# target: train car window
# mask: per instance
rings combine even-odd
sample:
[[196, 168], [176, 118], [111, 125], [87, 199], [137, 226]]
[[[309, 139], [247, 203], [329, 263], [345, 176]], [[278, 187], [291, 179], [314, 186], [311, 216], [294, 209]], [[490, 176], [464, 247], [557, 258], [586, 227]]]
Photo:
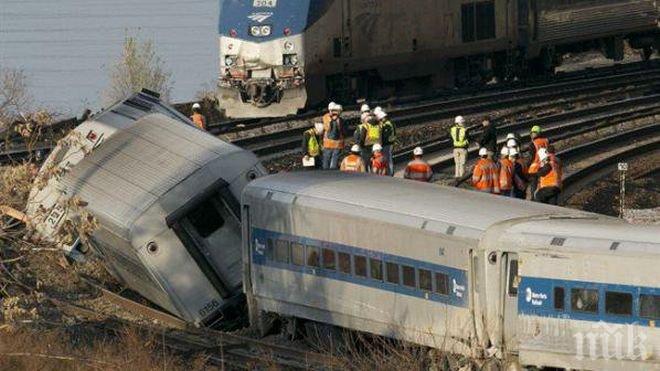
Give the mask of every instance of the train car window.
[[370, 274], [371, 278], [376, 280], [383, 281], [383, 273], [382, 260], [378, 259], [370, 258]]
[[336, 253], [334, 250], [327, 248], [323, 248], [322, 251], [322, 260], [323, 268], [325, 269], [332, 270], [336, 270]]
[[493, 1], [477, 2], [476, 5], [476, 22], [477, 26], [476, 31], [476, 36], [477, 40], [484, 40], [491, 39], [495, 38], [495, 6]]
[[342, 50], [342, 45], [341, 38], [334, 38], [333, 41], [333, 57], [338, 58], [340, 58], [342, 54], [341, 52]]
[[422, 269], [419, 269], [419, 288], [424, 291], [431, 292], [433, 291], [432, 282], [432, 275], [431, 271], [426, 270]]
[[387, 282], [395, 284], [399, 284], [400, 282], [399, 265], [395, 263], [387, 262], [386, 263], [386, 270], [387, 276], [386, 278]]
[[304, 245], [295, 242], [291, 244], [291, 259], [293, 264], [297, 266], [304, 266], [305, 264], [305, 258]]
[[517, 296], [519, 283], [518, 282], [518, 260], [511, 260], [509, 264], [508, 287], [508, 291], [509, 295], [513, 297]]
[[274, 244], [273, 240], [269, 238], [268, 240], [267, 238], [266, 258], [271, 261], [274, 260]]
[[495, 5], [493, 0], [463, 4], [461, 7], [462, 41], [465, 43], [483, 40], [492, 39], [496, 37], [495, 16]]
[[565, 308], [565, 291], [563, 287], [554, 287], [554, 307], [556, 310], [563, 311]]
[[276, 240], [275, 243], [275, 251], [274, 253], [275, 261], [282, 263], [289, 263], [289, 241], [283, 240]]
[[605, 291], [605, 310], [607, 314], [621, 315], [625, 315], [630, 316], [633, 312], [633, 298], [632, 294], [628, 293], [615, 292]]
[[447, 274], [435, 272], [435, 277], [436, 285], [435, 289], [436, 293], [440, 294], [441, 295], [448, 295], [449, 293], [449, 278]]
[[640, 297], [640, 316], [644, 318], [653, 319], [660, 319], [660, 295], [653, 295], [641, 294]]
[[416, 286], [415, 268], [410, 266], [402, 265], [402, 277], [403, 285], [406, 286], [415, 288]]
[[351, 258], [350, 254], [341, 252], [339, 252], [338, 255], [338, 263], [339, 271], [343, 273], [350, 274], [351, 274]]
[[591, 313], [598, 313], [599, 294], [598, 290], [592, 289], [586, 289], [573, 288], [571, 291], [571, 309], [575, 311]]
[[463, 4], [461, 8], [462, 24], [462, 40], [464, 43], [471, 42], [475, 41], [475, 11], [474, 2], [469, 4]]
[[311, 245], [307, 245], [306, 248], [306, 254], [307, 266], [316, 268], [320, 267], [320, 248], [316, 246]]
[[354, 258], [355, 271], [355, 275], [361, 277], [367, 277], [367, 262], [366, 257], [362, 256], [357, 256], [357, 254]]
[[207, 238], [213, 234], [216, 231], [223, 227], [225, 221], [220, 214], [213, 203], [207, 202], [201, 205], [186, 216], [199, 235], [203, 238]]

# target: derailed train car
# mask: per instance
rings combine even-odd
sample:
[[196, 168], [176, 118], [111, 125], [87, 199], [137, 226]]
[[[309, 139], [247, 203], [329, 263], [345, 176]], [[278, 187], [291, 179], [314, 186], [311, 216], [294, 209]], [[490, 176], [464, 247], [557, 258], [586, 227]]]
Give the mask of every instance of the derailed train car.
[[352, 330], [384, 336], [481, 359], [493, 358], [516, 365], [576, 369], [660, 369], [660, 330], [655, 326], [660, 318], [660, 275], [655, 267], [660, 254], [660, 226], [632, 226], [612, 218], [556, 207], [390, 178], [331, 173], [274, 175], [249, 183], [243, 194], [244, 283], [252, 324], [259, 327], [275, 314], [291, 325], [283, 327], [296, 332], [296, 325], [321, 323]]
[[658, 3], [652, 0], [499, 0], [425, 0], [415, 2], [395, 0], [220, 0], [220, 56], [218, 98], [220, 106], [231, 117], [282, 116], [325, 101], [360, 97], [377, 98], [422, 91], [498, 78], [523, 77], [528, 74], [553, 72], [563, 53], [595, 49], [616, 60], [623, 58], [623, 41], [628, 40], [633, 47], [644, 51], [645, 58], [660, 47]]
[[239, 195], [247, 183], [265, 173], [257, 158], [252, 154], [195, 128], [186, 117], [148, 93], [140, 93], [93, 116], [74, 130], [51, 154], [43, 166], [40, 174], [48, 180], [44, 188], [38, 181], [31, 193], [27, 210], [41, 238], [56, 240], [65, 222], [74, 218], [77, 211], [66, 201], [76, 196], [86, 204], [85, 209], [97, 218], [98, 226], [91, 237], [91, 244], [111, 273], [124, 284], [171, 313], [191, 323], [207, 326], [229, 315], [236, 304], [242, 303], [241, 250]]

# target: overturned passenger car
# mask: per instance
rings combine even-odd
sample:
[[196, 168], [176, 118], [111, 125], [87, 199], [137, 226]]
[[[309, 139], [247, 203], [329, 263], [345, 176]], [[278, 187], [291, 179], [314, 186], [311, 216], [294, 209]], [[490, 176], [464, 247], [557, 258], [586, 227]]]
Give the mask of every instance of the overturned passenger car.
[[240, 209], [238, 199], [242, 190], [247, 183], [265, 173], [256, 156], [194, 127], [186, 117], [162, 102], [154, 95], [142, 92], [93, 116], [74, 130], [54, 149], [41, 169], [41, 173], [56, 174], [33, 186], [27, 210], [40, 238], [55, 241], [62, 228], [78, 211], [71, 209], [69, 199], [79, 199], [96, 219], [98, 225], [89, 243], [102, 258], [109, 271], [124, 284], [171, 313], [198, 326], [210, 326], [226, 316], [242, 298]]

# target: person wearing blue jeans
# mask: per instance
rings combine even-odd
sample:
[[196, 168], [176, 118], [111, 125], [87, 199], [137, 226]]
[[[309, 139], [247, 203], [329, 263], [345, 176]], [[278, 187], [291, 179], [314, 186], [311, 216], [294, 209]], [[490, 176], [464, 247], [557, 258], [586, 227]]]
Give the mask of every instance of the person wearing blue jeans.
[[339, 156], [344, 144], [344, 132], [343, 123], [340, 117], [340, 114], [342, 109], [341, 105], [331, 102], [328, 106], [328, 113], [323, 118], [324, 131], [323, 146], [323, 170], [336, 170], [339, 166]]

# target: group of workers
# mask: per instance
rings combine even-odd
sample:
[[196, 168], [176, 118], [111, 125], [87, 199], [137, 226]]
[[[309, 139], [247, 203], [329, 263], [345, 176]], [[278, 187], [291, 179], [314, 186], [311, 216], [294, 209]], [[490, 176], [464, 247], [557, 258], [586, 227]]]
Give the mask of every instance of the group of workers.
[[[483, 128], [481, 135], [477, 140], [479, 147], [479, 159], [470, 173], [466, 173], [466, 166], [468, 149], [470, 145], [468, 129], [465, 125], [465, 119], [457, 115], [454, 126], [450, 130], [450, 135], [454, 145], [455, 177], [455, 184], [458, 185], [470, 179], [473, 187], [479, 191], [522, 199], [526, 199], [529, 190], [532, 200], [544, 203], [557, 205], [562, 186], [562, 165], [560, 160], [556, 157], [554, 148], [543, 134], [540, 126], [532, 126], [530, 133], [530, 143], [523, 147], [520, 137], [513, 133], [507, 135], [506, 142], [499, 152], [499, 159], [495, 157], [497, 150], [497, 135], [495, 126], [486, 117], [482, 121]], [[530, 154], [528, 159], [522, 156], [525, 152]]]
[[[342, 106], [333, 102], [328, 105], [328, 113], [324, 115], [322, 122], [317, 124], [312, 128], [304, 132], [302, 142], [303, 166], [309, 169], [339, 170], [347, 172], [363, 172], [386, 176], [394, 176], [393, 150], [396, 142], [396, 127], [382, 107], [377, 107], [372, 110], [366, 103], [362, 105], [360, 111], [360, 123], [356, 128], [352, 138], [354, 143], [350, 148], [350, 153], [339, 162], [340, 155], [345, 145], [347, 134], [346, 127], [341, 117]], [[423, 153], [422, 149], [418, 147], [413, 152], [414, 158], [408, 165], [405, 171], [405, 178], [427, 182], [432, 179], [433, 173], [430, 166], [422, 159]]]

